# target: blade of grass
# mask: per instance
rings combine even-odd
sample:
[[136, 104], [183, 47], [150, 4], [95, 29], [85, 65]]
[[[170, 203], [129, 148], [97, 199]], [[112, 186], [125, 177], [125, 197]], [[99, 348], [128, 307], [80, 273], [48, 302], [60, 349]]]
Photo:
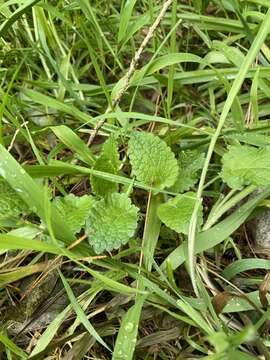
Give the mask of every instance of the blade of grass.
[[110, 351], [111, 351], [108, 345], [107, 345], [96, 331], [88, 319], [80, 305], [77, 300], [71, 288], [63, 275], [59, 269], [58, 268], [58, 272], [62, 281], [66, 291], [71, 304], [80, 321], [89, 333], [92, 336], [103, 346]]
[[[173, 65], [169, 67], [168, 82], [167, 106], [167, 110], [168, 118], [171, 118], [171, 108], [173, 96], [174, 86], [174, 67]], [[174, 0], [172, 6], [172, 20], [171, 18], [172, 23], [171, 27], [173, 28], [175, 25], [177, 21], [177, 2], [178, 1]], [[176, 28], [171, 35], [170, 44], [170, 51], [172, 54], [176, 52]]]
[[51, 129], [54, 133], [68, 148], [72, 150], [85, 162], [90, 165], [93, 165], [95, 162], [95, 158], [91, 151], [85, 143], [80, 138], [77, 134], [68, 127], [64, 125], [59, 125], [61, 126], [57, 126], [51, 127]]
[[223, 272], [222, 275], [223, 276], [228, 280], [232, 279], [233, 277], [241, 272], [243, 272], [254, 269], [261, 269], [270, 270], [270, 260], [265, 259], [247, 258], [249, 259], [244, 259], [238, 260], [234, 262], [228, 266], [226, 268]]
[[12, 13], [11, 17], [4, 21], [0, 27], [0, 37], [4, 37], [12, 25], [20, 18], [32, 7], [40, 1], [41, 0], [29, 0], [19, 7]]
[[86, 122], [91, 124], [93, 125], [94, 124], [91, 116], [79, 110], [75, 107], [73, 105], [64, 103], [49, 96], [45, 95], [33, 90], [27, 89], [22, 89], [23, 93], [29, 98], [33, 101], [40, 104], [70, 115], [84, 123]]
[[12, 341], [5, 335], [0, 333], [0, 342], [13, 353], [19, 356], [23, 359], [28, 359], [28, 355], [22, 350]]
[[[154, 252], [159, 236], [161, 223], [157, 215], [157, 208], [161, 200], [159, 195], [155, 195], [151, 192], [149, 192], [147, 209], [142, 244], [139, 269], [139, 276], [137, 285], [137, 289], [142, 292], [145, 288], [144, 284], [140, 276], [141, 268], [143, 261], [147, 271], [151, 273]], [[132, 360], [135, 348], [139, 324], [141, 313], [146, 296], [138, 293], [136, 297], [134, 306], [130, 308], [123, 318], [121, 324], [117, 337], [115, 350], [114, 351], [113, 359], [117, 359], [125, 353], [127, 360]]]
[[121, 322], [121, 326], [118, 333], [116, 343], [114, 349], [112, 360], [116, 360], [123, 359], [129, 360], [133, 359], [133, 356], [136, 344], [138, 331], [138, 326], [141, 314], [141, 311], [145, 300], [145, 296], [139, 296], [136, 300], [135, 304], [131, 307], [128, 310], [123, 317]]
[[19, 267], [16, 269], [11, 269], [7, 272], [5, 273], [1, 273], [0, 271], [0, 287], [4, 287], [9, 284], [13, 282], [17, 281], [23, 278], [38, 272], [42, 272], [48, 265], [48, 263], [38, 263], [38, 264], [26, 266]]
[[132, 12], [137, 0], [130, 0], [128, 1], [122, 1], [122, 6], [120, 16], [119, 28], [118, 33], [118, 42], [120, 42], [125, 38], [129, 22], [131, 18]]

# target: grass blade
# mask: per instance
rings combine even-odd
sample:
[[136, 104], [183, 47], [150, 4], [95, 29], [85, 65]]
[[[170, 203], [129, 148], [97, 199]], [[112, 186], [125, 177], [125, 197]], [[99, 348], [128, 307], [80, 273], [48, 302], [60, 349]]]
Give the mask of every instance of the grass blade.
[[24, 359], [28, 359], [28, 355], [22, 350], [12, 341], [5, 335], [0, 333], [0, 342], [12, 352], [17, 355], [21, 357], [20, 358]]
[[86, 316], [83, 310], [79, 304], [71, 288], [63, 275], [60, 271], [61, 270], [58, 271], [66, 291], [71, 304], [80, 321], [84, 326], [91, 336], [92, 336], [103, 346], [110, 351], [110, 349], [108, 346], [102, 339], [96, 331]]
[[0, 27], [0, 37], [4, 37], [9, 29], [17, 20], [23, 16], [23, 14], [40, 1], [41, 0], [28, 0], [15, 11], [13, 13], [11, 16], [11, 17], [4, 21]]
[[114, 350], [112, 360], [117, 360], [121, 359], [132, 360], [137, 338], [138, 328], [138, 324], [140, 319], [142, 307], [146, 297], [140, 296], [139, 297], [136, 302], [125, 314], [122, 319], [121, 326], [119, 330]]
[[90, 165], [93, 165], [95, 161], [95, 158], [91, 151], [85, 143], [81, 140], [79, 136], [68, 127], [64, 125], [59, 125], [61, 126], [57, 126], [51, 127], [51, 128], [54, 133], [68, 148], [72, 150], [85, 162]]

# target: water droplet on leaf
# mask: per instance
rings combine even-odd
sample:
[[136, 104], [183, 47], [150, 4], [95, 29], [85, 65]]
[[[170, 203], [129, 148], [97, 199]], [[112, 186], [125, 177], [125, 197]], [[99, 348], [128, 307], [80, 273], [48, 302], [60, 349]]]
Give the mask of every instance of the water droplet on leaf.
[[134, 324], [130, 322], [126, 324], [125, 329], [127, 332], [131, 333], [132, 332], [134, 328]]

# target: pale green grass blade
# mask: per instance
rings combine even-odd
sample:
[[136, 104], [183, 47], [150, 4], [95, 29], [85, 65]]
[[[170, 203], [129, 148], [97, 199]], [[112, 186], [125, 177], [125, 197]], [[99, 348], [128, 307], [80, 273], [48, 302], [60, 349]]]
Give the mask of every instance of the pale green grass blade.
[[[167, 112], [169, 119], [171, 116], [171, 108], [173, 99], [174, 85], [174, 75], [175, 71], [174, 66], [170, 66], [169, 71], [168, 78], [168, 82], [167, 89], [168, 87], [167, 102]], [[171, 27], [173, 28], [175, 25], [177, 21], [177, 2], [178, 1], [174, 0], [172, 6], [172, 11], [171, 20], [172, 22]], [[170, 44], [170, 53], [176, 53], [176, 31], [175, 29], [171, 35]]]
[[137, 295], [135, 294], [140, 294], [144, 295], [147, 293], [144, 291], [140, 291], [138, 290], [118, 282], [114, 280], [109, 278], [101, 273], [91, 269], [76, 261], [76, 259], [72, 259], [81, 266], [92, 276], [103, 283], [104, 284], [106, 289], [112, 290], [118, 292], [116, 293], [130, 294]]
[[[202, 329], [205, 334], [210, 335], [213, 331], [211, 325], [207, 323], [200, 313], [195, 307], [202, 308], [198, 303], [196, 307], [191, 303], [190, 298], [186, 297], [182, 297], [175, 299], [169, 294], [163, 290], [157, 285], [144, 277], [143, 281], [144, 285], [153, 293], [155, 293], [159, 296], [164, 300], [176, 308], [180, 309], [195, 323]], [[205, 306], [205, 304], [202, 305]]]
[[44, 252], [54, 254], [59, 254], [59, 248], [55, 246], [55, 245], [25, 237], [21, 237], [9, 234], [0, 234], [0, 249], [3, 250], [5, 249], [10, 250], [28, 250]]
[[[207, 131], [188, 124], [183, 124], [183, 123], [170, 120], [164, 117], [145, 114], [143, 113], [118, 111], [120, 112], [114, 112], [100, 115], [92, 119], [92, 120], [96, 122], [100, 120], [111, 119], [116, 119], [120, 116], [128, 118], [138, 120], [144, 120], [138, 124], [138, 122], [135, 122], [129, 126], [130, 125], [127, 125], [127, 129], [135, 127], [139, 125], [147, 124], [151, 122], [154, 122], [161, 123], [175, 127], [191, 129], [195, 130], [203, 134], [212, 135], [212, 133]], [[103, 128], [106, 129], [106, 127]]]
[[144, 230], [142, 244], [142, 251], [144, 259], [145, 269], [150, 272], [152, 267], [154, 253], [159, 236], [160, 231], [161, 223], [157, 215], [157, 209], [161, 203], [161, 199], [160, 195], [153, 195], [151, 192], [149, 195], [149, 200]]
[[184, 300], [183, 299], [179, 299], [178, 301], [177, 299], [177, 304], [181, 310], [193, 320], [203, 331], [209, 335], [213, 333], [215, 331], [214, 330], [206, 321], [199, 312], [194, 309], [194, 307], [193, 307]]
[[254, 269], [261, 269], [270, 270], [270, 260], [265, 259], [261, 259], [249, 258], [248, 259], [244, 259], [238, 260], [227, 266], [225, 270], [223, 271], [222, 276], [229, 280], [233, 278], [233, 277], [241, 272], [243, 272]]
[[16, 269], [10, 269], [10, 271], [3, 273], [0, 272], [0, 287], [4, 287], [9, 284], [11, 283], [19, 280], [36, 273], [37, 272], [42, 272], [49, 265], [46, 263], [41, 263], [33, 265], [19, 267]]
[[134, 352], [137, 339], [138, 330], [138, 326], [141, 314], [141, 312], [145, 299], [143, 296], [139, 296], [134, 305], [127, 311], [123, 317], [121, 322], [121, 326], [118, 333], [114, 350], [112, 360], [118, 360], [123, 359], [128, 360], [132, 360]]
[[96, 331], [88, 319], [83, 310], [79, 304], [71, 288], [63, 275], [60, 270], [58, 271], [66, 291], [71, 304], [74, 310], [80, 321], [89, 333], [92, 336], [102, 345], [107, 349], [110, 350], [110, 349], [100, 336]]
[[[64, 310], [60, 312], [47, 328], [39, 339], [36, 345], [31, 354], [31, 359], [35, 355], [39, 354], [41, 352], [48, 346], [58, 330], [58, 329], [64, 321], [72, 312], [72, 306], [68, 305]], [[94, 298], [99, 292], [103, 290], [103, 286], [100, 282], [96, 281], [96, 282], [91, 284], [91, 288], [83, 293], [77, 298], [82, 307], [86, 298], [88, 302], [89, 297]], [[123, 275], [114, 273], [107, 276], [117, 281], [121, 279]]]
[[87, 0], [77, 0], [77, 1], [86, 17], [91, 23], [93, 23], [97, 31], [97, 33], [103, 41], [113, 56], [113, 57], [120, 68], [122, 71], [123, 67], [116, 54], [106, 37], [100, 26], [98, 21], [93, 11], [92, 6]]
[[14, 230], [12, 232], [5, 234], [6, 233], [0, 234], [0, 250], [30, 250], [34, 251], [47, 253], [51, 254], [67, 256], [71, 259], [75, 259], [89, 256], [91, 252], [88, 245], [81, 245], [76, 247], [76, 249], [71, 252], [64, 248], [45, 242], [38, 240], [34, 240], [31, 238], [24, 236], [18, 236], [14, 234]]
[[0, 333], [0, 342], [6, 347], [13, 353], [17, 355], [22, 359], [28, 359], [28, 355], [22, 350], [12, 341], [5, 335]]
[[61, 126], [57, 126], [51, 127], [51, 129], [54, 133], [68, 148], [72, 150], [85, 162], [90, 165], [93, 165], [95, 161], [95, 158], [91, 151], [85, 143], [81, 140], [79, 136], [68, 127], [64, 125], [59, 125]]
[[62, 112], [68, 114], [81, 121], [82, 122], [87, 122], [91, 124], [93, 124], [93, 122], [91, 116], [79, 110], [71, 104], [67, 104], [46, 95], [39, 93], [36, 91], [28, 89], [24, 89], [23, 91], [25, 95], [33, 101], [40, 104]]
[[41, 352], [45, 350], [48, 345], [49, 345], [56, 333], [63, 322], [71, 312], [71, 306], [66, 308], [61, 312], [56, 317], [47, 327], [46, 329], [38, 340], [35, 347], [34, 348], [30, 355], [29, 359], [31, 359], [35, 356], [36, 356]]
[[137, 0], [123, 0], [122, 3], [122, 7], [120, 15], [120, 20], [118, 34], [118, 42], [120, 42], [124, 40], [124, 39], [127, 35], [127, 30], [130, 19], [132, 15], [132, 12]]
[[258, 96], [258, 89], [259, 77], [259, 73], [260, 69], [258, 68], [254, 78], [252, 84], [250, 92], [250, 97], [251, 99], [253, 120], [254, 120], [255, 124], [258, 124], [259, 119], [259, 115]]
[[[151, 75], [156, 72], [160, 70], [170, 66], [179, 64], [183, 62], [203, 63], [203, 59], [193, 54], [185, 53], [172, 53], [170, 54], [161, 56], [153, 61], [150, 66], [147, 65], [138, 71], [134, 76], [133, 81], [135, 82], [140, 78], [142, 74], [147, 75]], [[147, 69], [146, 73], [145, 69]]]
[[[122, 319], [121, 326], [119, 330], [114, 351], [113, 359], [118, 359], [126, 355], [126, 360], [132, 360], [135, 348], [142, 308], [146, 297], [139, 294], [135, 300], [135, 304], [127, 312]], [[154, 254], [160, 231], [161, 223], [157, 215], [157, 208], [161, 201], [160, 195], [153, 195], [150, 191], [148, 200], [147, 211], [143, 235], [141, 255], [147, 271], [151, 272]], [[144, 285], [140, 278], [138, 280], [138, 289], [144, 292]]]
[[13, 24], [15, 22], [20, 18], [22, 17], [25, 12], [39, 2], [41, 0], [28, 0], [15, 11], [13, 12], [11, 17], [4, 21], [0, 27], [0, 37], [2, 37], [6, 35], [6, 33], [10, 28]]

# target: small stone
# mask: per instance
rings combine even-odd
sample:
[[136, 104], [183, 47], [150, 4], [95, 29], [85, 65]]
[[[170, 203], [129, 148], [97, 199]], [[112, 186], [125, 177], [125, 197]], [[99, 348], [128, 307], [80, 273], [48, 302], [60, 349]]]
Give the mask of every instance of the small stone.
[[270, 209], [266, 209], [253, 220], [251, 221], [250, 226], [249, 225], [253, 238], [254, 244], [259, 248], [265, 248], [270, 249]]

